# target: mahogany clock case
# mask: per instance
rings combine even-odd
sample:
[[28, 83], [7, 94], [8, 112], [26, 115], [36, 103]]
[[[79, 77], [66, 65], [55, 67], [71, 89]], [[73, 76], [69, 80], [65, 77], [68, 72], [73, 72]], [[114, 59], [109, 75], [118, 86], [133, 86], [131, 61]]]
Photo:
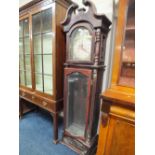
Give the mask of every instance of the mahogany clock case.
[[104, 60], [106, 39], [108, 34], [111, 23], [108, 18], [104, 15], [99, 15], [96, 13], [96, 9], [93, 3], [89, 1], [85, 0], [83, 2], [85, 8], [79, 8], [79, 6], [75, 4], [71, 5], [67, 12], [65, 20], [62, 22], [63, 30], [66, 34], [66, 57], [64, 73], [64, 131], [63, 136], [62, 143], [68, 146], [79, 154], [86, 155], [96, 154], [95, 153], [97, 146], [98, 137], [97, 132], [100, 102], [99, 96], [101, 92], [102, 81], [104, 69]]

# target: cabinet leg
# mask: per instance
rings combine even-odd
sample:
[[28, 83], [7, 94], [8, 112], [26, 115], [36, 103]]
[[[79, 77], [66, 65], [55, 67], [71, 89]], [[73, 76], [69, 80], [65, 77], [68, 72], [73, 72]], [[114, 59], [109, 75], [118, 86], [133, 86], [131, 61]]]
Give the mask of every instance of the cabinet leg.
[[21, 98], [19, 101], [19, 118], [21, 119], [23, 115], [23, 106]]
[[56, 144], [58, 143], [58, 113], [54, 113], [53, 115], [52, 113], [53, 119], [53, 137], [54, 135], [53, 143]]

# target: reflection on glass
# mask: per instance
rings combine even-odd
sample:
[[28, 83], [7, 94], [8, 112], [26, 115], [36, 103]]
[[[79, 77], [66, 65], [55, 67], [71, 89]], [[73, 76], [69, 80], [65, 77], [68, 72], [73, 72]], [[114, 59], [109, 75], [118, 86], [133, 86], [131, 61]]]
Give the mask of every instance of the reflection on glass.
[[43, 33], [46, 32], [47, 32], [51, 31], [52, 27], [52, 9], [51, 8], [44, 10], [42, 13], [42, 17], [43, 29]]
[[19, 55], [19, 64], [20, 68], [19, 66], [20, 70], [24, 70], [24, 59], [23, 55]]
[[24, 71], [21, 71], [20, 69], [20, 83], [21, 85], [25, 85], [25, 76]]
[[36, 90], [43, 92], [43, 84], [42, 75], [40, 74], [35, 74], [35, 78], [36, 86]]
[[31, 76], [31, 72], [30, 71], [26, 71], [26, 86], [32, 88]]
[[35, 72], [40, 73], [42, 73], [42, 56], [40, 55], [34, 55], [35, 68]]
[[25, 50], [25, 54], [30, 54], [30, 42], [29, 38], [24, 38], [24, 44]]
[[[32, 28], [33, 34], [33, 45], [34, 59], [35, 69], [35, 75], [36, 81], [35, 79], [36, 85], [36, 90], [41, 91], [48, 94], [52, 95], [53, 91], [52, 69], [52, 35], [53, 37], [52, 28], [52, 8], [51, 8], [44, 10], [34, 15], [33, 14], [32, 23], [33, 30]], [[40, 73], [38, 74], [36, 74], [36, 73]]]
[[33, 34], [41, 33], [41, 13], [36, 13], [38, 14], [33, 15], [32, 20], [32, 28]]
[[19, 54], [23, 54], [23, 39], [19, 39]]
[[43, 59], [44, 65], [43, 63], [44, 69], [44, 74], [48, 74], [52, 75], [52, 55], [51, 54], [49, 55], [43, 55]]
[[53, 84], [52, 86], [53, 81], [52, 76], [44, 75], [44, 92], [48, 94], [52, 95], [53, 91]]
[[19, 23], [19, 38], [23, 37], [23, 22], [21, 20]]
[[23, 21], [24, 27], [24, 37], [29, 36], [29, 23], [28, 19], [24, 19]]
[[91, 49], [92, 37], [89, 32], [86, 28], [80, 27], [82, 28], [78, 28], [72, 32], [71, 39], [71, 41], [69, 51], [69, 60], [80, 61], [90, 61], [91, 59]]
[[119, 83], [121, 85], [129, 86], [134, 87], [135, 83], [135, 1], [133, 0], [129, 0], [129, 4], [127, 14], [126, 16], [127, 20], [126, 19], [125, 33], [124, 40], [122, 48], [122, 61], [120, 74]]
[[51, 53], [52, 53], [52, 33], [46, 33], [48, 34], [44, 34], [43, 37], [43, 53], [45, 54], [48, 53], [46, 54]]
[[30, 71], [31, 69], [31, 59], [30, 55], [25, 55], [25, 70]]
[[21, 20], [19, 24], [19, 60], [20, 76], [20, 85], [22, 85], [32, 88], [31, 75], [31, 61], [30, 48], [29, 31], [29, 22], [28, 18]]
[[68, 87], [67, 106], [68, 108], [66, 113], [67, 115], [67, 130], [74, 135], [78, 136], [82, 136], [83, 138], [85, 131], [85, 123], [86, 105], [88, 92], [87, 91], [88, 81], [87, 77], [77, 72], [70, 74], [67, 79]]
[[35, 35], [37, 36], [33, 36], [33, 43], [34, 53], [37, 54], [41, 54], [41, 35]]

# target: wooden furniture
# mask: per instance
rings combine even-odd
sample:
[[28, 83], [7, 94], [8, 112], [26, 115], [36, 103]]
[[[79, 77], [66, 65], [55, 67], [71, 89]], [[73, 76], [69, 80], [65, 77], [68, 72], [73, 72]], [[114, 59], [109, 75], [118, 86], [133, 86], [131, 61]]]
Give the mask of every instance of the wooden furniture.
[[58, 112], [62, 110], [63, 106], [63, 67], [65, 52], [65, 38], [60, 26], [60, 22], [64, 19], [64, 16], [68, 7], [71, 3], [71, 1], [59, 0], [35, 0], [31, 2], [20, 8], [19, 37], [19, 58], [20, 64], [19, 68], [20, 80], [20, 98], [24, 99], [46, 110], [51, 113], [53, 117], [54, 129], [54, 143], [56, 143], [58, 138], [58, 126], [57, 124]]
[[111, 87], [104, 92], [101, 96], [103, 101], [102, 106], [101, 119], [99, 131], [99, 139], [98, 144], [97, 155], [135, 155], [135, 91], [134, 87], [135, 71], [135, 61], [134, 57], [135, 51], [134, 47], [135, 39], [135, 0], [120, 0], [119, 3], [118, 16], [118, 20], [116, 33], [115, 50]]
[[111, 23], [106, 17], [105, 15], [97, 15], [95, 6], [91, 2], [84, 0], [83, 3], [87, 8], [88, 10], [84, 8], [79, 8], [78, 5], [73, 5], [69, 8], [65, 19], [62, 23], [64, 32], [66, 33], [66, 39], [67, 43], [66, 50], [66, 59], [64, 75], [64, 131], [63, 136], [62, 143], [66, 145], [78, 153], [84, 155], [90, 155], [95, 153], [97, 147], [97, 143], [98, 139], [97, 132], [99, 112], [99, 95], [101, 90], [102, 82], [102, 77], [104, 69], [104, 54], [106, 39]]

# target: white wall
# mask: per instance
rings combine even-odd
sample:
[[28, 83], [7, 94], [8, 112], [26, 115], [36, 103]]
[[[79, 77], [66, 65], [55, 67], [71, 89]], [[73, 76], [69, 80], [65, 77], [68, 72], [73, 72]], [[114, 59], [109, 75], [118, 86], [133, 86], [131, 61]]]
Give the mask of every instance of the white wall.
[[19, 7], [20, 7], [30, 2], [31, 1], [33, 0], [19, 0]]

